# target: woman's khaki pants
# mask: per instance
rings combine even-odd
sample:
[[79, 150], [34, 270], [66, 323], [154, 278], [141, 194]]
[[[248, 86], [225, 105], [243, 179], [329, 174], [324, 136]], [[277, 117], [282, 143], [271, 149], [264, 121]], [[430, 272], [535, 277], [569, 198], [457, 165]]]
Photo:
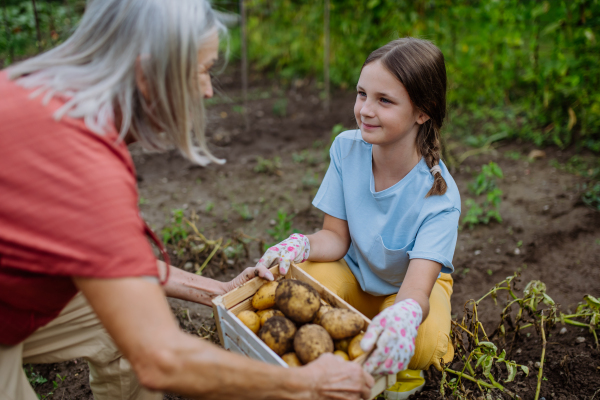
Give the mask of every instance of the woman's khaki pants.
[[0, 400], [37, 400], [37, 396], [30, 385], [22, 367], [23, 363], [57, 363], [83, 357], [88, 363], [90, 372], [90, 386], [96, 400], [154, 400], [163, 398], [162, 393], [152, 392], [140, 386], [128, 361], [124, 359], [111, 338], [105, 330], [83, 295], [79, 293], [68, 304], [57, 318], [35, 332], [23, 342], [14, 346], [0, 346]]

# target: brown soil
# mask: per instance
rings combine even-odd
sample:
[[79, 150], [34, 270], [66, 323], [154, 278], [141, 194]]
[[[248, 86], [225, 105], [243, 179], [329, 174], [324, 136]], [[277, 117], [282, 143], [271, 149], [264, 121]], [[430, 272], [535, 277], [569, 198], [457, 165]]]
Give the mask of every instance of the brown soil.
[[[326, 113], [315, 91], [308, 86], [297, 85], [285, 92], [278, 88], [259, 84], [252, 90], [249, 108], [249, 131], [245, 130], [243, 116], [235, 111], [239, 105], [237, 83], [225, 76], [222, 89], [234, 99], [208, 106], [208, 134], [216, 155], [228, 159], [225, 165], [202, 168], [192, 165], [175, 152], [164, 154], [149, 154], [132, 145], [132, 152], [137, 169], [143, 216], [157, 232], [169, 223], [171, 210], [184, 208], [189, 215], [193, 209], [199, 216], [197, 224], [207, 238], [230, 237], [239, 229], [249, 236], [271, 240], [266, 233], [279, 209], [294, 215], [293, 228], [310, 234], [321, 227], [322, 214], [310, 204], [327, 167], [324, 152], [332, 127], [339, 123], [352, 128], [354, 93], [341, 91], [334, 95], [330, 114]], [[534, 148], [533, 144], [510, 142], [492, 151], [468, 158], [453, 173], [464, 201], [469, 195], [467, 185], [482, 164], [495, 160], [503, 170], [506, 178], [498, 184], [504, 193], [501, 209], [502, 222], [460, 231], [455, 255], [454, 292], [452, 299], [453, 313], [460, 314], [467, 299], [480, 297], [498, 282], [518, 270], [521, 274], [521, 286], [535, 278], [546, 283], [549, 295], [560, 304], [563, 311], [574, 311], [584, 294], [600, 295], [600, 214], [582, 205], [578, 188], [581, 178], [551, 167], [551, 158], [565, 163], [575, 150], [545, 149], [547, 156], [534, 162], [526, 162], [526, 155]], [[541, 395], [547, 399], [590, 399], [600, 387], [600, 351], [593, 349], [593, 336], [581, 328], [569, 327], [566, 334], [558, 335], [559, 326], [549, 339]], [[56, 372], [67, 377], [54, 392], [55, 399], [92, 399], [87, 380], [88, 369], [82, 359], [59, 364], [35, 365], [33, 370], [50, 380], [35, 389], [40, 395], [50, 393]], [[514, 360], [532, 367], [529, 378], [520, 378], [510, 387], [524, 399], [534, 399], [537, 369], [532, 366], [541, 356], [540, 339], [532, 329], [531, 334], [515, 344]], [[215, 341], [213, 312], [208, 307], [172, 299], [171, 305], [183, 329]], [[203, 275], [222, 280], [230, 280], [260, 256], [259, 246], [252, 244], [247, 262], [222, 266], [210, 263]], [[426, 390], [415, 399], [438, 399], [440, 373], [429, 370]], [[489, 330], [498, 322], [500, 309], [489, 302], [480, 307], [480, 317]], [[258, 156], [265, 158], [281, 157], [281, 166], [270, 173], [254, 173]], [[274, 114], [283, 98], [287, 99], [287, 114], [283, 116]], [[518, 152], [523, 156], [519, 162], [503, 156], [507, 151]], [[253, 220], [244, 220], [238, 212], [246, 204]], [[293, 162], [292, 153], [297, 153], [297, 161], [303, 154], [304, 162]], [[465, 149], [458, 146], [452, 150], [456, 155]], [[584, 337], [586, 342], [578, 343], [576, 337]]]

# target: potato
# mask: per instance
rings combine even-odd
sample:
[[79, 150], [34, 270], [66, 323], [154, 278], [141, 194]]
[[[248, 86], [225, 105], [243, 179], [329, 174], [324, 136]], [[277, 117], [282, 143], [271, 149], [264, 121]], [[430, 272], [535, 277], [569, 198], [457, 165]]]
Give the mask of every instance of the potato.
[[320, 297], [318, 293], [314, 288], [307, 284], [297, 280], [287, 279], [280, 282], [276, 290], [275, 297], [275, 301], [277, 306], [284, 314], [288, 318], [297, 323], [306, 323], [314, 319], [320, 307]]
[[361, 333], [353, 338], [350, 343], [348, 349], [348, 354], [350, 358], [350, 360], [354, 360], [355, 359], [364, 353], [361, 347], [360, 346], [360, 342], [362, 339], [365, 333]]
[[261, 313], [260, 318], [260, 326], [262, 327], [266, 321], [270, 318], [274, 316], [279, 316], [284, 317], [284, 315], [281, 311], [273, 309], [268, 309]]
[[287, 353], [282, 356], [283, 361], [287, 363], [289, 367], [301, 367], [302, 365], [296, 354], [297, 353], [292, 352], [291, 353]]
[[294, 323], [285, 317], [275, 316], [268, 319], [259, 331], [258, 335], [261, 340], [278, 355], [281, 356], [292, 349], [294, 340], [294, 336], [296, 333], [296, 327]]
[[331, 353], [334, 349], [332, 339], [324, 328], [315, 324], [306, 324], [299, 329], [294, 339], [294, 349], [296, 354], [303, 364], [306, 364], [316, 359], [322, 354], [327, 352]]
[[344, 309], [334, 309], [324, 314], [321, 318], [321, 324], [327, 331], [333, 339], [342, 339], [357, 335], [362, 329], [364, 325], [364, 321], [360, 315], [352, 311]]
[[326, 304], [321, 304], [321, 305], [312, 323], [315, 324], [320, 325], [321, 320], [320, 322], [322, 316], [327, 312], [333, 309], [332, 308], [332, 307]]
[[349, 357], [348, 354], [343, 351], [339, 350], [335, 350], [333, 354], [339, 356], [343, 358], [344, 360], [349, 361]]
[[239, 313], [237, 316], [250, 330], [256, 334], [259, 330], [261, 326], [260, 320], [257, 314], [252, 311], [247, 311], [247, 310]]
[[274, 281], [268, 282], [261, 286], [252, 299], [252, 306], [258, 310], [262, 310], [266, 309], [271, 308], [275, 305], [275, 293], [278, 286], [280, 282]]
[[274, 310], [275, 309], [270, 308], [269, 309], [259, 310], [256, 311], [256, 315], [257, 314], [259, 318], [262, 318], [262, 315], [264, 315], [264, 313]]
[[334, 346], [335, 350], [337, 350], [342, 351], [346, 353], [348, 352], [348, 348], [351, 340], [351, 338], [345, 338], [347, 339], [335, 340], [334, 341]]

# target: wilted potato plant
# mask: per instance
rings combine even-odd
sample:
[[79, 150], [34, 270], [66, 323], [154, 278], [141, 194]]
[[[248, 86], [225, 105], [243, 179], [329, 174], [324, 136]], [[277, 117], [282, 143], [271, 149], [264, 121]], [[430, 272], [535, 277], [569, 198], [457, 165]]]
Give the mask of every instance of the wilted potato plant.
[[[529, 374], [529, 368], [509, 359], [512, 352], [512, 346], [523, 330], [533, 326], [542, 339], [541, 353], [537, 377], [535, 400], [539, 399], [543, 372], [547, 340], [545, 333], [559, 323], [588, 328], [594, 337], [598, 349], [597, 329], [599, 329], [600, 313], [600, 300], [590, 295], [586, 295], [574, 314], [565, 314], [559, 311], [559, 306], [546, 292], [546, 286], [543, 282], [536, 280], [530, 282], [524, 287], [521, 298], [515, 286], [518, 277], [516, 273], [497, 284], [478, 301], [470, 300], [465, 304], [464, 314], [460, 322], [452, 321], [452, 337], [456, 354], [454, 362], [463, 366], [458, 370], [445, 366], [440, 387], [442, 395], [448, 394], [458, 399], [472, 399], [483, 395], [487, 398], [492, 398], [494, 391], [502, 392], [513, 398], [520, 398], [501, 383], [511, 382]], [[500, 316], [500, 321], [494, 332], [488, 337], [479, 318], [477, 308], [481, 301], [490, 296], [497, 305], [498, 294], [502, 291], [507, 292], [507, 299]], [[495, 337], [504, 338], [512, 334], [510, 349], [499, 350], [499, 344], [492, 341]], [[476, 385], [464, 385], [469, 381]], [[516, 314], [512, 312], [516, 306]], [[505, 366], [505, 372], [500, 366]]]

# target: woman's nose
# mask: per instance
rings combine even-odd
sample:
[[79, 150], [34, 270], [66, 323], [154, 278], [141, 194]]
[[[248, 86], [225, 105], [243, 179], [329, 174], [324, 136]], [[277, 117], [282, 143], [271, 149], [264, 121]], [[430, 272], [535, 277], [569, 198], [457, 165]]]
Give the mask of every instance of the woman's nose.
[[211, 80], [209, 79], [203, 86], [203, 94], [205, 99], [208, 98], [212, 98], [214, 94]]

